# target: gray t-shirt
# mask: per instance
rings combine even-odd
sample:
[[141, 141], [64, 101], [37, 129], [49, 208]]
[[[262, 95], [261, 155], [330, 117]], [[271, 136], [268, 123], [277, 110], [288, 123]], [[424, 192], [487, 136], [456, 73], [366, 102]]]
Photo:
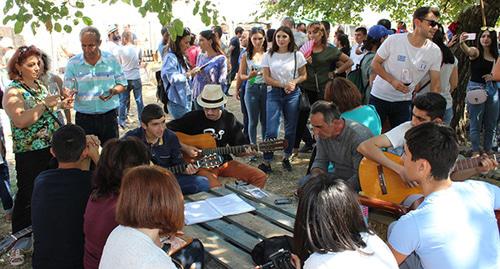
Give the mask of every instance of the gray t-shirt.
[[348, 120], [345, 120], [345, 126], [340, 135], [334, 138], [328, 139], [319, 139], [317, 142], [317, 154], [313, 163], [312, 168], [319, 168], [327, 171], [328, 164], [331, 162], [335, 165], [334, 175], [346, 181], [356, 190], [360, 189], [359, 185], [358, 172], [359, 164], [363, 156], [356, 150], [359, 144], [373, 136], [372, 132], [366, 127], [356, 122]]

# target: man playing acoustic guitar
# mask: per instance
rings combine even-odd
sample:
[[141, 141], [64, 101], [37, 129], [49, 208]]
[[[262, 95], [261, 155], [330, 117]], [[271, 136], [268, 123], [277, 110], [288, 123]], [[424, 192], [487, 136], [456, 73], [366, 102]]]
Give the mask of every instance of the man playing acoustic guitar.
[[[136, 137], [143, 141], [150, 150], [153, 163], [168, 169], [170, 167], [182, 164], [184, 163], [181, 152], [181, 146], [177, 137], [173, 132], [165, 128], [166, 117], [163, 108], [155, 104], [150, 104], [143, 108], [141, 115], [141, 127], [130, 131], [125, 134], [125, 137], [131, 136]], [[183, 194], [193, 194], [199, 192], [207, 191], [209, 187], [207, 178], [202, 176], [194, 175], [199, 169], [192, 164], [188, 164], [184, 173], [176, 173], [175, 176], [181, 188]]]
[[488, 268], [500, 268], [500, 242], [497, 222], [494, 211], [500, 209], [500, 188], [486, 182], [471, 180], [460, 182], [452, 182], [449, 176], [458, 156], [458, 146], [454, 130], [448, 127], [429, 122], [412, 128], [406, 132], [403, 160], [404, 164], [403, 172], [409, 180], [417, 182], [421, 188], [425, 199], [416, 209], [404, 215], [389, 227], [388, 236], [389, 246], [401, 268], [449, 269]]
[[[206, 85], [202, 92], [197, 99], [197, 103], [204, 109], [189, 112], [179, 119], [171, 121], [167, 125], [170, 130], [184, 133], [188, 135], [194, 135], [210, 133], [216, 141], [216, 147], [236, 146], [243, 145], [249, 143], [242, 132], [243, 126], [232, 113], [222, 108], [228, 100], [222, 91], [221, 85]], [[224, 155], [225, 163], [219, 167], [210, 169], [202, 168], [198, 170], [198, 175], [207, 177], [209, 181], [210, 187], [216, 187], [221, 185], [218, 180], [218, 176], [229, 177], [233, 177], [247, 182], [260, 188], [264, 187], [266, 180], [266, 174], [260, 170], [256, 168], [232, 159], [230, 154]], [[195, 147], [183, 144], [181, 149], [189, 156], [194, 157], [201, 151]], [[239, 156], [254, 155], [255, 151], [249, 147]]]
[[[428, 122], [432, 122], [441, 123], [446, 109], [446, 100], [440, 94], [430, 92], [425, 94], [417, 96], [413, 101], [412, 120], [401, 124], [384, 134], [378, 135], [363, 142], [358, 146], [357, 150], [367, 158], [372, 160], [396, 172], [403, 180], [407, 181], [403, 173], [403, 166], [391, 160], [383, 154], [382, 148], [399, 148], [403, 146], [405, 142], [404, 135], [409, 128]], [[463, 180], [479, 174], [480, 173], [485, 173], [492, 169], [496, 168], [497, 163], [485, 155], [481, 161], [481, 166], [474, 168], [456, 171], [451, 174], [451, 180]]]

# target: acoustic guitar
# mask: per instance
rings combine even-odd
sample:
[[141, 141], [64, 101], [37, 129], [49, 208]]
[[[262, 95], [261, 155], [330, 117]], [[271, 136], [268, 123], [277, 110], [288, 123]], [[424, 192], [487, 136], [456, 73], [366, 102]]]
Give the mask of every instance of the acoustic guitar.
[[10, 250], [15, 244], [18, 240], [32, 233], [32, 225], [28, 227], [23, 229], [15, 233], [8, 236], [1, 241], [0, 242], [0, 256], [4, 254]]
[[[359, 167], [359, 177], [362, 194], [369, 197], [379, 199], [397, 204], [402, 203], [409, 195], [422, 193], [420, 186], [409, 188], [396, 172], [369, 159], [363, 158]], [[475, 168], [481, 165], [481, 157], [475, 157], [461, 160], [457, 160], [453, 169], [452, 172], [474, 168]], [[403, 164], [400, 156], [388, 152], [384, 152], [385, 156], [391, 160], [402, 165]], [[497, 159], [497, 155], [491, 155], [490, 158]]]
[[[200, 168], [215, 168], [223, 164], [224, 160], [223, 157], [218, 154], [214, 153], [213, 154], [209, 154], [201, 157], [201, 158], [197, 160], [192, 163], [195, 167]], [[182, 173], [184, 172], [187, 166], [187, 164], [181, 164], [165, 168], [175, 174]]]
[[[282, 150], [288, 146], [286, 139], [274, 139], [266, 141], [261, 142], [256, 145], [250, 144], [237, 146], [217, 147], [215, 138], [209, 133], [194, 135], [188, 135], [181, 132], [175, 132], [180, 142], [187, 145], [194, 146], [202, 150], [200, 154], [202, 156], [215, 153], [222, 155], [229, 154], [239, 154], [245, 152], [246, 148], [249, 147], [256, 151], [265, 152], [271, 152], [275, 151]], [[184, 155], [184, 159], [187, 161], [191, 161], [193, 159], [188, 156]]]

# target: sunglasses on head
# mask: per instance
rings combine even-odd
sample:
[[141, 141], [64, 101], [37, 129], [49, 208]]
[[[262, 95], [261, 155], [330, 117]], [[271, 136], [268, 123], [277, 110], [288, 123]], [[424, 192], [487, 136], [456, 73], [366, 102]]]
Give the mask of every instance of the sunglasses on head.
[[484, 26], [480, 28], [482, 32], [483, 31], [487, 31], [485, 30], [490, 31], [495, 31], [495, 28], [487, 26]]
[[439, 25], [439, 22], [436, 21], [423, 18], [422, 18], [419, 20], [426, 21], [427, 21], [431, 27], [435, 27], [435, 26]]

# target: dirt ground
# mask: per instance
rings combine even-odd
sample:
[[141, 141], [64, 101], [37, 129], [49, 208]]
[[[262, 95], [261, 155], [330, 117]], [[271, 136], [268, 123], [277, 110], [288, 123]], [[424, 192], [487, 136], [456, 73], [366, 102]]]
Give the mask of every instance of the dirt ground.
[[[275, 153], [275, 160], [272, 164], [273, 171], [269, 176], [267, 183], [264, 189], [282, 196], [289, 197], [293, 199], [295, 203], [297, 202], [293, 194], [297, 187], [297, 182], [305, 173], [310, 157], [309, 153], [299, 155], [298, 157], [291, 160], [293, 171], [288, 172], [281, 168], [281, 152]], [[155, 94], [156, 88], [154, 84], [154, 74], [151, 70], [149, 74], [143, 74], [143, 98], [145, 104], [157, 103]], [[382, 238], [386, 238], [387, 223], [392, 219], [385, 217], [378, 217], [371, 220], [370, 224], [373, 230]], [[136, 107], [132, 97], [131, 100], [131, 112], [129, 116], [129, 122], [125, 130], [120, 130], [120, 135], [129, 130], [139, 126], [136, 114]], [[23, 266], [13, 267], [9, 265], [8, 256], [4, 254], [0, 259], [0, 268], [31, 268], [31, 262], [30, 253], [26, 253], [26, 262]], [[227, 109], [235, 114], [242, 121], [242, 117], [239, 102], [234, 96], [228, 98]], [[8, 155], [8, 160], [10, 168], [13, 193], [15, 193], [16, 185], [13, 155], [11, 149], [11, 142], [7, 144], [9, 150]], [[5, 221], [3, 210], [0, 209], [0, 238], [10, 233], [10, 222]], [[2, 120], [5, 130], [7, 140], [11, 140], [10, 133], [10, 128], [5, 124], [8, 122], [4, 114]], [[260, 154], [257, 161], [250, 163], [248, 158], [240, 158], [241, 161], [248, 162], [252, 165], [256, 166], [263, 160]], [[498, 180], [492, 179], [487, 180], [498, 185]], [[498, 178], [498, 175], [490, 175], [490, 177]], [[224, 181], [230, 182], [233, 179], [224, 179]], [[153, 78], [148, 81], [147, 77]], [[284, 137], [282, 132], [280, 137]], [[283, 126], [280, 131], [283, 132]], [[234, 92], [233, 89], [229, 92]]]

